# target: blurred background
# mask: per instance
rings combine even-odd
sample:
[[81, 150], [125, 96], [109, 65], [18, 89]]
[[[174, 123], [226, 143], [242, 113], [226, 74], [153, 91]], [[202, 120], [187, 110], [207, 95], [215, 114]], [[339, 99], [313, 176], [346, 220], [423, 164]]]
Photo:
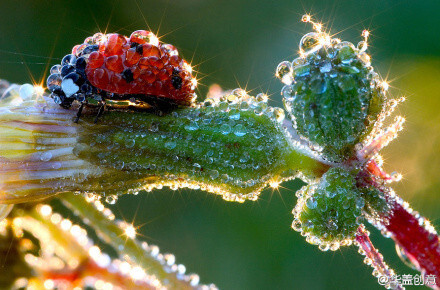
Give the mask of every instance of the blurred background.
[[[45, 79], [47, 68], [56, 63], [77, 44], [96, 32], [117, 32], [128, 35], [136, 29], [150, 29], [158, 33], [162, 41], [175, 45], [183, 56], [195, 66], [200, 83], [198, 95], [202, 98], [211, 84], [217, 83], [226, 89], [242, 87], [254, 94], [265, 92], [271, 96], [272, 105], [281, 106], [280, 82], [274, 78], [274, 70], [278, 63], [296, 57], [299, 40], [304, 33], [311, 31], [311, 26], [300, 22], [301, 14], [310, 13], [341, 39], [358, 43], [362, 29], [370, 29], [369, 50], [376, 68], [390, 83], [392, 96], [406, 96], [407, 100], [396, 110], [407, 118], [405, 130], [383, 153], [387, 170], [401, 172], [405, 178], [393, 187], [403, 198], [440, 228], [440, 71], [439, 0], [416, 1], [280, 0], [276, 1], [224, 0], [133, 0], [95, 1], [23, 0], [0, 2], [0, 77], [13, 82], [39, 82]], [[301, 236], [290, 228], [296, 198], [293, 193], [303, 184], [297, 180], [283, 184], [279, 191], [266, 190], [259, 201], [240, 204], [229, 203], [203, 192], [190, 190], [171, 191], [167, 189], [138, 195], [122, 197], [112, 208], [116, 214], [140, 227], [139, 232], [147, 242], [160, 245], [161, 251], [175, 253], [178, 263], [183, 263], [190, 272], [198, 273], [203, 283], [214, 283], [222, 289], [381, 289], [371, 275], [371, 268], [365, 265], [354, 247], [323, 253], [314, 246], [307, 244]], [[390, 265], [400, 274], [415, 274], [397, 257], [392, 240], [384, 238], [370, 226], [372, 239]]]

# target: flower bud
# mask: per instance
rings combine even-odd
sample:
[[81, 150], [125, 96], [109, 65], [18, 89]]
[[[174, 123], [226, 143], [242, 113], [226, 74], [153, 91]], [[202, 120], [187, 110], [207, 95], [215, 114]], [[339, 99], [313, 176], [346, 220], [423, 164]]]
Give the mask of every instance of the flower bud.
[[343, 169], [339, 168], [330, 168], [323, 176], [318, 184], [305, 186], [301, 191], [297, 193], [299, 199], [297, 205], [293, 211], [295, 218], [292, 226], [295, 230], [300, 231], [306, 236], [308, 242], [319, 245], [321, 250], [335, 250], [341, 245], [346, 245], [350, 244], [360, 223], [360, 219], [365, 202], [360, 193], [355, 186], [355, 179], [350, 173]]
[[308, 140], [312, 148], [321, 152], [324, 158], [331, 161], [340, 162], [352, 157], [354, 153], [354, 146], [363, 140], [372, 130], [379, 116], [383, 113], [386, 98], [385, 93], [387, 87], [386, 83], [381, 81], [378, 75], [370, 64], [370, 57], [365, 53], [366, 45], [366, 39], [357, 48], [350, 42], [341, 42], [336, 39], [331, 39], [329, 35], [323, 32], [313, 32], [305, 35], [301, 41], [300, 48], [301, 55], [293, 61], [291, 70], [282, 70], [283, 76], [278, 71], [277, 75], [286, 85], [282, 91], [284, 104], [298, 132], [304, 139]]

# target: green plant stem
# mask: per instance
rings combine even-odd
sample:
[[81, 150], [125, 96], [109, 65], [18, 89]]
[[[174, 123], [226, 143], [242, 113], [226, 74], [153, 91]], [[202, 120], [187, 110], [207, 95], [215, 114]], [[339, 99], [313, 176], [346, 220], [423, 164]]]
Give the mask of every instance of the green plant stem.
[[103, 193], [107, 195], [124, 193], [130, 190], [152, 189], [159, 186], [188, 187], [200, 188], [221, 195], [226, 199], [235, 200], [255, 199], [267, 185], [284, 181], [299, 176], [312, 179], [318, 177], [327, 170], [328, 166], [306, 155], [293, 145], [281, 122], [277, 121], [272, 112], [267, 114], [258, 114], [253, 111], [240, 111], [236, 109], [224, 110], [217, 108], [184, 108], [164, 116], [158, 116], [142, 112], [106, 112], [97, 126], [90, 126], [90, 117], [84, 117], [82, 124], [90, 132], [82, 134], [74, 152], [80, 158], [102, 169], [104, 173], [95, 178], [86, 179], [79, 190]]

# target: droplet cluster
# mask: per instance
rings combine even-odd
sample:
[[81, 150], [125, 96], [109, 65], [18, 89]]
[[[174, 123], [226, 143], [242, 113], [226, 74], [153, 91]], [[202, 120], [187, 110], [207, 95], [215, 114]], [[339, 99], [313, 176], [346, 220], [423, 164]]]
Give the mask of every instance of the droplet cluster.
[[[200, 284], [200, 279], [198, 275], [193, 273], [187, 274], [185, 265], [177, 264], [175, 256], [168, 253], [162, 254], [158, 246], [149, 244], [145, 241], [141, 242], [136, 238], [136, 230], [133, 225], [124, 221], [115, 219], [114, 215], [110, 209], [105, 207], [101, 202], [101, 197], [89, 195], [86, 199], [96, 210], [104, 216], [112, 223], [117, 224], [120, 229], [124, 232], [124, 236], [133, 241], [133, 243], [141, 248], [142, 257], [132, 257], [126, 254], [129, 246], [125, 239], [120, 240], [121, 244], [115, 241], [112, 241], [121, 255], [125, 259], [124, 263], [124, 272], [130, 275], [133, 279], [137, 280], [141, 277], [148, 278], [145, 282], [158, 288], [178, 287], [167, 279], [160, 279], [154, 275], [148, 273], [148, 269], [143, 269], [141, 265], [137, 265], [135, 261], [141, 261], [146, 257], [151, 258], [159, 263], [165, 272], [170, 274], [172, 278], [185, 283], [194, 288], [206, 290], [213, 290], [218, 288], [213, 284], [206, 285]], [[83, 219], [87, 217], [80, 214], [79, 214]], [[154, 283], [148, 282], [153, 281]]]
[[361, 220], [362, 210], [364, 208], [365, 202], [356, 188], [354, 177], [348, 172], [339, 168], [330, 168], [323, 176], [319, 183], [306, 186], [297, 192], [298, 202], [293, 211], [295, 218], [292, 224], [293, 229], [301, 232], [309, 243], [318, 245], [321, 250], [325, 251], [329, 249], [333, 250], [337, 250], [340, 245], [350, 245], [353, 239]]
[[354, 243], [359, 249], [358, 250], [359, 254], [365, 256], [363, 263], [370, 266], [374, 269], [372, 273], [373, 276], [381, 280], [380, 281], [386, 283], [381, 283], [381, 285], [384, 285], [386, 289], [404, 289], [400, 283], [395, 278], [395, 271], [388, 266], [384, 261], [383, 256], [379, 252], [373, 245], [369, 237], [370, 234], [368, 230], [365, 229], [364, 225], [360, 225], [358, 229], [356, 234], [356, 238]]
[[71, 54], [65, 56], [60, 65], [56, 65], [51, 68], [51, 74], [47, 80], [47, 87], [52, 93], [54, 100], [63, 107], [69, 108], [75, 100], [81, 103], [86, 101], [120, 100], [153, 104], [154, 100], [158, 98], [179, 105], [191, 105], [196, 97], [194, 93], [197, 82], [192, 76], [192, 67], [180, 57], [176, 48], [169, 44], [161, 43], [153, 33], [145, 30], [139, 30], [132, 33], [130, 37], [117, 34], [106, 34], [98, 33], [85, 39], [84, 43], [74, 47]]
[[376, 73], [371, 65], [369, 56], [365, 51], [367, 46], [366, 39], [355, 46], [350, 42], [333, 39], [327, 34], [321, 31], [321, 26], [314, 22], [315, 31], [304, 35], [300, 42], [300, 56], [291, 62], [283, 61], [277, 66], [276, 75], [285, 85], [281, 92], [286, 109], [292, 119], [295, 127], [301, 136], [310, 142], [310, 146], [321, 153], [327, 160], [341, 162], [354, 154], [354, 146], [369, 134], [374, 126], [379, 116], [384, 111], [385, 93], [387, 88]]
[[[162, 254], [157, 246], [137, 241], [135, 237], [126, 235], [127, 239], [133, 240], [138, 246], [138, 252], [153, 260], [166, 275], [159, 277], [137, 262], [137, 258], [126, 254], [113, 257], [102, 251], [101, 247], [90, 239], [88, 229], [64, 217], [48, 204], [41, 204], [29, 212], [20, 209], [23, 215], [16, 215], [12, 218], [0, 222], [0, 251], [7, 247], [12, 260], [8, 264], [8, 271], [1, 271], [0, 278], [9, 273], [4, 282], [14, 283], [13, 289], [28, 287], [32, 289], [36, 280], [40, 280], [45, 289], [70, 289], [76, 286], [97, 289], [165, 289], [169, 287], [182, 287], [202, 289], [218, 289], [214, 284], [202, 285], [198, 274], [186, 274], [186, 267], [181, 264], [176, 264], [176, 258], [171, 254]], [[88, 199], [96, 209], [98, 214], [102, 214], [112, 226], [126, 231], [128, 224], [122, 221], [116, 220], [111, 210], [105, 208], [99, 200]], [[114, 251], [124, 253], [124, 247], [119, 247]], [[13, 239], [14, 243], [3, 243]], [[108, 245], [112, 246], [111, 241], [106, 241]], [[12, 265], [20, 266], [13, 269]]]

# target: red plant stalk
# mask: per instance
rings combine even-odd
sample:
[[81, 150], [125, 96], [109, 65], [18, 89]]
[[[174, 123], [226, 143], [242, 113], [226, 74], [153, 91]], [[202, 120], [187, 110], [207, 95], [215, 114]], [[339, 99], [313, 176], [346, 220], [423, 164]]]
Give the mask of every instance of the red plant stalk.
[[407, 203], [397, 196], [393, 197], [389, 196], [388, 202], [392, 209], [383, 217], [385, 222], [379, 225], [389, 233], [391, 237], [400, 248], [402, 252], [409, 260], [423, 275], [425, 280], [424, 284], [435, 289], [440, 289], [440, 241], [437, 233], [428, 220], [420, 216], [420, 214], [412, 210]]
[[360, 250], [360, 253], [366, 256], [364, 262], [372, 266], [376, 270], [373, 273], [373, 275], [378, 277], [379, 283], [384, 285], [387, 284], [388, 288], [399, 289], [397, 290], [403, 289], [401, 285], [395, 280], [395, 274], [393, 270], [389, 268], [387, 264], [384, 262], [383, 257], [376, 249], [369, 238], [369, 232], [365, 229], [364, 225], [360, 225], [356, 233], [355, 240]]
[[[362, 171], [359, 176], [362, 183], [372, 185], [382, 192], [388, 205], [388, 210], [378, 213], [378, 217], [371, 217], [370, 222], [375, 226], [387, 237], [391, 237], [400, 249], [401, 254], [405, 256], [412, 265], [422, 273], [424, 286], [425, 285], [435, 289], [440, 289], [440, 237], [428, 220], [415, 211], [400, 197], [389, 187], [383, 185], [383, 181], [388, 181], [391, 177], [383, 171], [381, 167], [374, 161], [370, 161], [367, 167], [368, 173]], [[370, 174], [370, 178], [364, 178]]]

